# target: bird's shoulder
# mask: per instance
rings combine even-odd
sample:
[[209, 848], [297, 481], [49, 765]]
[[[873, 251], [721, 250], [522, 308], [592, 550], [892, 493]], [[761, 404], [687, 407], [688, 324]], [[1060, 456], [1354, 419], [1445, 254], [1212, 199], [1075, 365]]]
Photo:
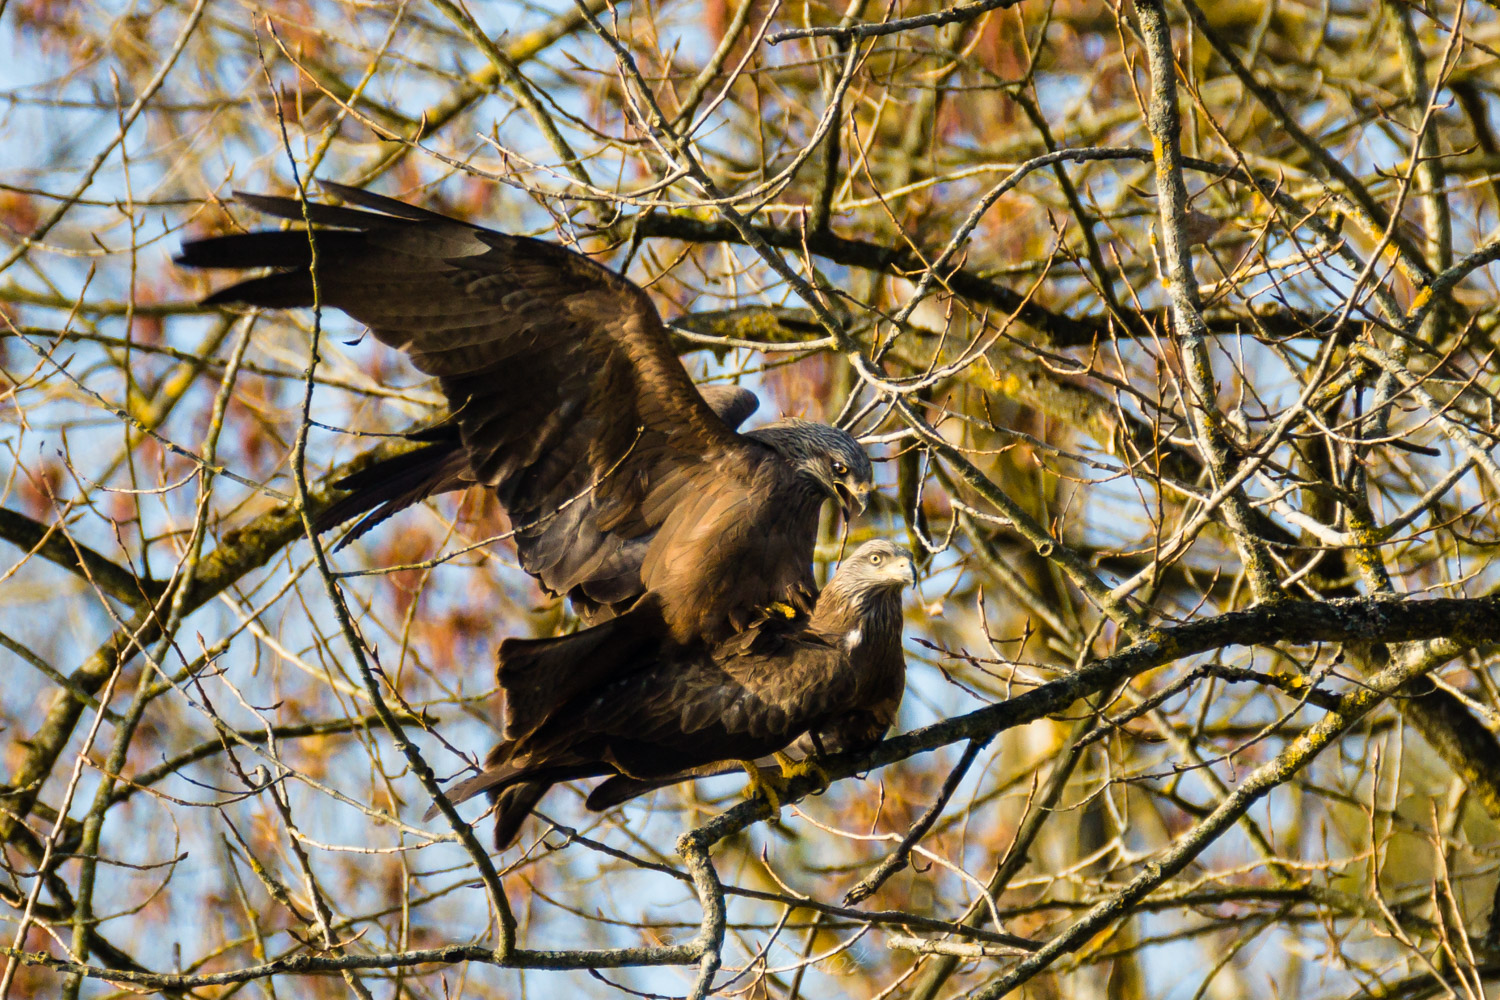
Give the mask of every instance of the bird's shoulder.
[[816, 676], [836, 674], [846, 658], [846, 652], [828, 636], [809, 628], [807, 615], [777, 601], [746, 627], [718, 644], [710, 658], [728, 679], [751, 690], [780, 685], [781, 680], [795, 673], [809, 682]]
[[605, 290], [638, 296], [650, 302], [639, 285], [582, 251], [556, 242], [475, 225], [470, 230], [475, 251], [455, 261], [476, 271], [503, 272], [512, 284], [529, 280], [544, 280], [571, 294], [599, 290]]

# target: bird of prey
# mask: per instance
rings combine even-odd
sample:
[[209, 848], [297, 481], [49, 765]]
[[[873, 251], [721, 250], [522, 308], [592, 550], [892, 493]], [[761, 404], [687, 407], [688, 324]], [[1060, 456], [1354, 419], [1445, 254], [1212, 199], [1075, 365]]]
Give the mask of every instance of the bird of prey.
[[375, 466], [341, 483], [353, 492], [334, 507], [328, 519], [362, 516], [355, 533], [432, 494], [478, 484], [492, 488], [511, 520], [520, 563], [550, 593], [568, 595], [585, 621], [607, 620], [645, 601], [638, 621], [617, 627], [620, 635], [659, 633], [678, 646], [722, 641], [774, 604], [805, 612], [817, 595], [811, 567], [819, 509], [827, 498], [861, 511], [872, 485], [871, 462], [852, 436], [831, 426], [790, 418], [741, 434], [733, 429], [753, 408], [753, 395], [735, 390], [706, 400], [676, 357], [657, 311], [641, 287], [585, 256], [543, 241], [501, 233], [361, 190], [323, 182], [344, 207], [264, 195], [236, 194], [238, 201], [277, 218], [311, 222], [311, 230], [259, 231], [185, 242], [177, 262], [192, 268], [271, 268], [272, 273], [233, 284], [203, 301], [278, 308], [319, 305], [344, 311], [437, 380], [450, 410], [445, 422], [414, 434], [423, 447]]
[[[904, 689], [901, 590], [916, 581], [910, 555], [887, 540], [865, 542], [841, 564], [809, 614], [790, 619], [773, 614], [709, 648], [671, 649], [555, 709], [542, 723], [513, 736], [506, 718], [506, 739], [493, 750], [482, 773], [457, 785], [450, 794], [456, 802], [487, 792], [497, 801], [496, 846], [502, 849], [513, 842], [525, 818], [554, 782], [611, 775], [589, 798], [590, 808], [601, 808], [663, 785], [724, 770], [716, 762], [739, 761], [751, 775], [753, 788], [761, 776], [753, 760], [778, 752], [804, 737], [818, 752], [860, 748], [879, 739], [893, 721]], [[500, 683], [508, 698], [507, 680], [502, 670]]]

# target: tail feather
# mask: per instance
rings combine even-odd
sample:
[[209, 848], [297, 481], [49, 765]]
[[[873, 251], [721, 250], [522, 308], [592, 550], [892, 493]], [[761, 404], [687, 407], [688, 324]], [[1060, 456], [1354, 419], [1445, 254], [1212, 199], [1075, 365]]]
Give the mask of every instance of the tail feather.
[[496, 798], [496, 817], [494, 840], [497, 850], [504, 850], [514, 843], [524, 822], [540, 800], [552, 786], [550, 782], [526, 781], [512, 784], [501, 791]]
[[654, 596], [649, 594], [624, 614], [563, 637], [536, 639], [506, 639], [500, 644], [497, 677], [504, 693], [503, 732], [508, 740], [520, 739], [536, 731], [561, 706], [580, 695], [628, 673], [660, 655], [664, 638], [659, 606]]
[[[233, 192], [236, 202], [249, 206], [264, 214], [295, 222], [310, 221], [313, 225], [355, 230], [368, 230], [391, 224], [393, 219], [416, 222], [439, 222], [449, 225], [466, 225], [450, 217], [413, 205], [357, 188], [329, 181], [320, 181], [319, 185], [347, 203], [373, 211], [302, 200], [295, 198], [238, 191]], [[289, 232], [283, 235], [300, 237], [306, 245], [306, 232]]]
[[592, 790], [586, 800], [586, 807], [592, 812], [602, 812], [629, 800], [656, 790], [681, 783], [742, 770], [742, 764], [737, 761], [720, 761], [660, 777], [652, 778], [637, 778], [622, 774], [613, 775]]
[[[519, 769], [500, 763], [488, 766], [478, 774], [464, 780], [448, 790], [449, 799], [456, 804], [464, 802], [486, 792], [503, 787], [507, 782], [515, 779], [519, 773]], [[503, 742], [492, 751], [491, 758], [503, 757], [511, 745]]]
[[631, 799], [685, 779], [680, 776], [657, 779], [637, 779], [622, 775], [616, 775], [607, 779], [591, 790], [586, 800], [586, 807], [592, 812], [602, 812], [621, 804]]
[[212, 294], [201, 300], [201, 305], [241, 304], [273, 309], [294, 308], [313, 305], [313, 286], [307, 272], [304, 270], [273, 274], [240, 282]]
[[[513, 843], [523, 822], [554, 782], [547, 780], [520, 780], [521, 770], [503, 765], [491, 767], [449, 789], [447, 793], [452, 802], [460, 803], [488, 791], [496, 806], [495, 847], [502, 851]], [[439, 810], [434, 804], [424, 815], [424, 820], [431, 820]], [[495, 752], [502, 750], [507, 745], [503, 744]]]

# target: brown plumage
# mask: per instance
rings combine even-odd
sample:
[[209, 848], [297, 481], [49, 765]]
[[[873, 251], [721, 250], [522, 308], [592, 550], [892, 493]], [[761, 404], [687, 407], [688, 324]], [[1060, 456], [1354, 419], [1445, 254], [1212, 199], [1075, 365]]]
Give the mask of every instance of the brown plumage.
[[[480, 484], [492, 487], [513, 522], [519, 560], [550, 593], [567, 594], [588, 620], [611, 618], [649, 593], [651, 612], [676, 644], [723, 640], [775, 601], [806, 609], [815, 595], [810, 565], [819, 509], [828, 497], [862, 506], [872, 481], [868, 457], [848, 433], [823, 425], [790, 419], [741, 435], [732, 428], [748, 414], [745, 392], [724, 393], [710, 406], [676, 358], [656, 309], [641, 288], [586, 257], [543, 241], [503, 234], [357, 189], [324, 183], [339, 197], [366, 210], [239, 193], [238, 200], [272, 216], [314, 224], [318, 301], [367, 325], [378, 339], [405, 352], [417, 368], [437, 379], [451, 410], [446, 422], [415, 435], [426, 446], [343, 481], [353, 493], [334, 507], [331, 518], [365, 517], [355, 529], [362, 532], [400, 508], [442, 491]], [[284, 308], [313, 305], [312, 255], [306, 230], [230, 235], [185, 243], [177, 262], [192, 268], [274, 268], [273, 273], [229, 286], [204, 301]]]
[[[716, 762], [755, 759], [782, 750], [802, 738], [826, 751], [856, 748], [878, 739], [893, 721], [904, 687], [900, 591], [915, 580], [909, 555], [888, 541], [867, 542], [844, 561], [808, 616], [767, 618], [710, 648], [676, 649], [637, 662], [635, 670], [570, 699], [531, 730], [500, 743], [490, 755], [484, 772], [457, 785], [451, 794], [458, 801], [488, 792], [497, 802], [496, 845], [502, 848], [512, 843], [524, 819], [554, 782], [611, 775], [589, 798], [590, 808], [602, 808], [656, 787], [719, 771]], [[501, 683], [508, 700], [512, 692], [502, 671]]]

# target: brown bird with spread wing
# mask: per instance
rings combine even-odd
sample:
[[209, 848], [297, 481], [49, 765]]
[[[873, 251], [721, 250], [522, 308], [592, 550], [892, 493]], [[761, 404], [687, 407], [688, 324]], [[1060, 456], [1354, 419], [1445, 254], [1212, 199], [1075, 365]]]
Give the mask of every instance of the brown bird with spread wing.
[[322, 186], [360, 209], [238, 193], [237, 200], [273, 217], [313, 223], [307, 230], [251, 232], [187, 242], [177, 261], [194, 268], [273, 268], [273, 273], [224, 288], [204, 301], [289, 309], [317, 304], [345, 311], [439, 382], [451, 412], [443, 423], [412, 435], [425, 445], [342, 482], [353, 492], [326, 515], [322, 527], [363, 514], [356, 534], [424, 497], [477, 484], [493, 489], [512, 521], [520, 564], [552, 594], [568, 594], [585, 620], [600, 621], [636, 607], [633, 617], [580, 642], [611, 654], [585, 659], [568, 647], [511, 646], [519, 671], [536, 677], [561, 659], [593, 665], [559, 690], [537, 691], [539, 712], [611, 675], [617, 650], [667, 639], [678, 645], [723, 641], [778, 602], [805, 611], [817, 595], [810, 568], [819, 510], [827, 498], [862, 510], [873, 480], [869, 458], [843, 430], [802, 420], [785, 420], [742, 434], [732, 429], [753, 409], [743, 392], [721, 393], [710, 406], [672, 350], [664, 324], [644, 290], [587, 257], [542, 241], [504, 234], [350, 187], [326, 183]]
[[669, 651], [636, 664], [635, 670], [565, 702], [542, 721], [517, 723], [511, 712], [510, 690], [504, 670], [499, 678], [506, 695], [505, 740], [490, 753], [485, 770], [452, 789], [456, 802], [487, 792], [497, 801], [496, 844], [501, 849], [513, 842], [526, 816], [555, 782], [612, 775], [589, 796], [590, 808], [602, 808], [656, 787], [720, 771], [715, 762], [742, 761], [752, 776], [752, 788], [763, 779], [752, 762], [804, 738], [819, 752], [859, 748], [878, 740], [892, 723], [904, 689], [901, 591], [916, 581], [910, 555], [886, 540], [867, 541], [843, 562], [807, 617], [770, 616], [712, 647]]

